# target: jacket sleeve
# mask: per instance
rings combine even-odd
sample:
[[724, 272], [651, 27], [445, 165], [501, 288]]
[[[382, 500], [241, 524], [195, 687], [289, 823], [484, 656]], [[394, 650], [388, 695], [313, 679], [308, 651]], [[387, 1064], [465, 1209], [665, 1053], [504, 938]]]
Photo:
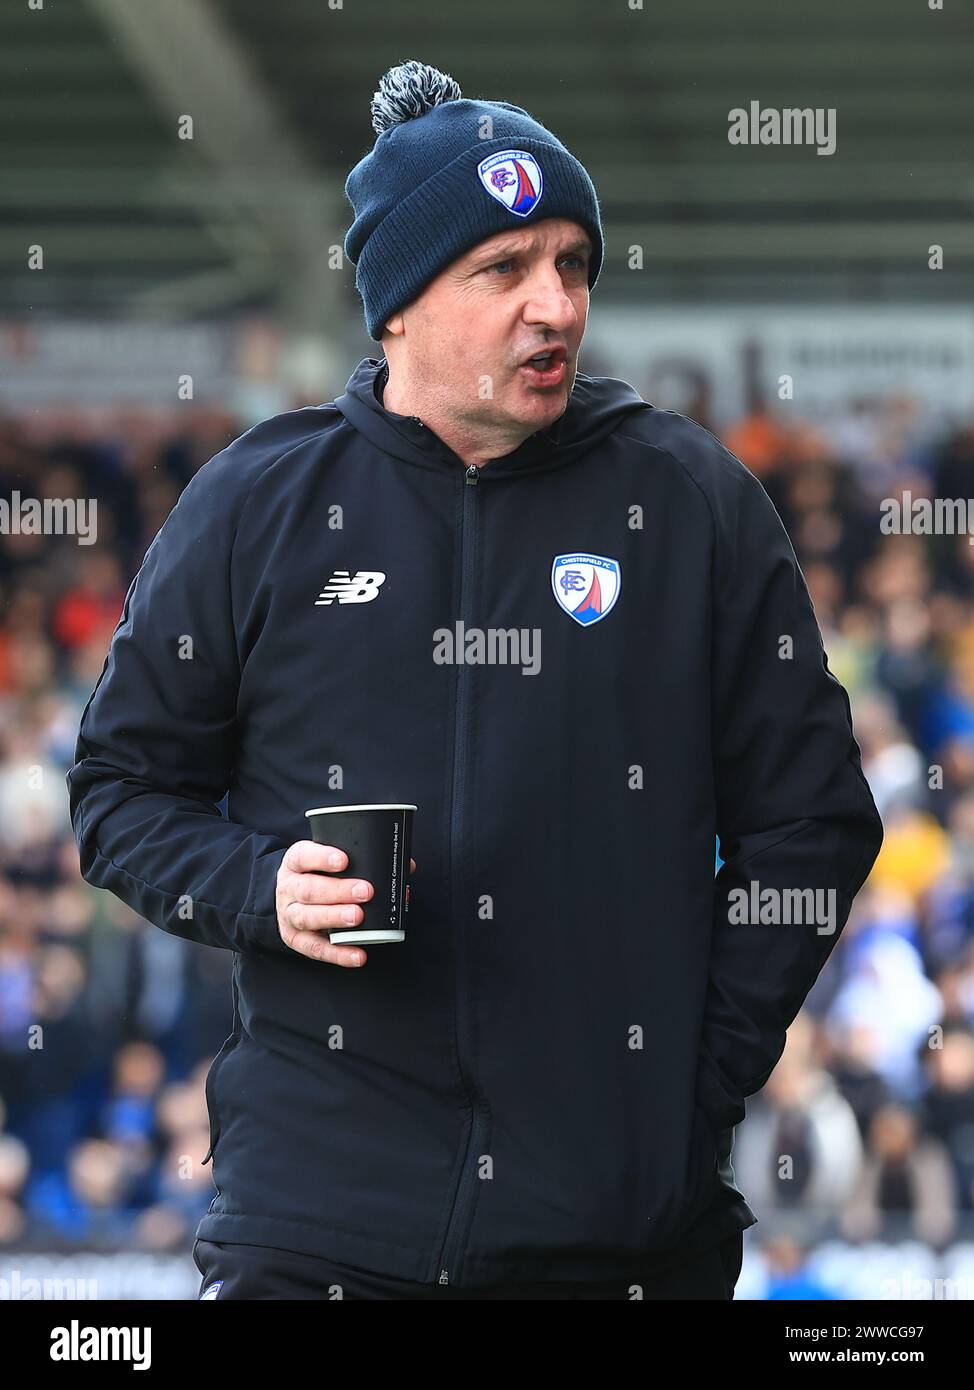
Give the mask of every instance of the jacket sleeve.
[[146, 552], [141, 568], [128, 590], [105, 664], [81, 718], [74, 765], [67, 774], [71, 817], [85, 880], [112, 892], [148, 921], [178, 936], [209, 945], [239, 950], [258, 948], [287, 953], [277, 929], [275, 906], [276, 873], [287, 846], [283, 841], [229, 821], [217, 809], [230, 784], [234, 758], [236, 705], [240, 673], [232, 607], [230, 564], [241, 490], [221, 461], [232, 457], [232, 446], [195, 474]]
[[[713, 564], [712, 687], [711, 729], [718, 831], [723, 864], [715, 880], [709, 972], [696, 1091], [698, 1104], [718, 1133], [745, 1119], [744, 1099], [764, 1086], [784, 1050], [786, 1033], [831, 951], [883, 842], [882, 824], [861, 768], [847, 693], [831, 673], [802, 572], [782, 522], [761, 483], [721, 445], [722, 468], [711, 498], [716, 534]], [[768, 888], [777, 910], [752, 911]]]

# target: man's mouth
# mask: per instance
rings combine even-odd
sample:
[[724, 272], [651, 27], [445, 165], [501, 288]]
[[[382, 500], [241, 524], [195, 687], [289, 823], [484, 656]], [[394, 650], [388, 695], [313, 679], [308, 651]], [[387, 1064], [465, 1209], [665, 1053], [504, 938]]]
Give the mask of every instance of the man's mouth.
[[523, 363], [520, 368], [532, 385], [540, 387], [559, 386], [564, 378], [567, 364], [567, 353], [563, 347], [557, 347], [544, 352], [536, 354]]

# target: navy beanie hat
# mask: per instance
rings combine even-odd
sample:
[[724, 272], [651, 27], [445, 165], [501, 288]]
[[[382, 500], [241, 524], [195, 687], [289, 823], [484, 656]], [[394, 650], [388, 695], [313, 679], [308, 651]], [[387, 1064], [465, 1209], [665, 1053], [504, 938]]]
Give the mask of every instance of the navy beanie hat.
[[436, 69], [411, 59], [387, 71], [371, 103], [372, 123], [378, 134], [374, 147], [350, 172], [344, 190], [356, 216], [343, 244], [346, 256], [356, 267], [355, 284], [363, 300], [368, 334], [378, 342], [388, 318], [416, 298], [444, 267], [485, 238], [520, 225], [558, 217], [571, 219], [584, 227], [593, 241], [588, 280], [590, 290], [597, 281], [604, 254], [600, 212], [595, 188], [584, 167], [553, 134], [521, 108], [502, 102], [464, 99], [455, 80]]

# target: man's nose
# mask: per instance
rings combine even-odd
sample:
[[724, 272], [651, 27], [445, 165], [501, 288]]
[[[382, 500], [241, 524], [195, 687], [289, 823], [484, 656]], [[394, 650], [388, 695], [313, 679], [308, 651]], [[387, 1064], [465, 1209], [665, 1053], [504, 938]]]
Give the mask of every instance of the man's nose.
[[532, 324], [544, 324], [558, 331], [565, 331], [574, 326], [577, 316], [574, 304], [557, 272], [553, 270], [549, 273], [532, 277], [524, 310], [524, 322]]

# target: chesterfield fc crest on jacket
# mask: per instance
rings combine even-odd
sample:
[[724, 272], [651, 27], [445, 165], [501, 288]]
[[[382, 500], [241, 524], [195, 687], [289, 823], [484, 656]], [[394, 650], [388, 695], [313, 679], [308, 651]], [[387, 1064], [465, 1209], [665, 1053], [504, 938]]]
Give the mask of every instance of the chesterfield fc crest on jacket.
[[618, 598], [621, 582], [621, 571], [619, 562], [613, 559], [588, 553], [571, 553], [556, 556], [553, 563], [551, 581], [554, 594], [560, 606], [581, 625], [586, 626], [596, 623], [606, 616]]

